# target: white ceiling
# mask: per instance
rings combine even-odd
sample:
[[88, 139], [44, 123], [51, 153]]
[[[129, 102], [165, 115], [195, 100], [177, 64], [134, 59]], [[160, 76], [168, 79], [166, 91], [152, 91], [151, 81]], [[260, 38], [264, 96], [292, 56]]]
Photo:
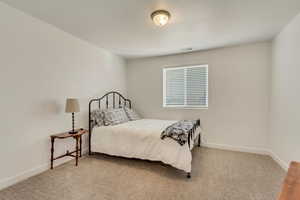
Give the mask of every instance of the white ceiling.
[[[271, 39], [300, 11], [300, 0], [1, 0], [8, 4], [31, 15], [56, 26], [63, 30], [98, 46], [109, 50], [117, 54], [127, 57], [134, 57], [162, 55], [177, 53], [182, 52], [187, 48], [193, 48], [193, 50], [200, 50]], [[155, 26], [150, 19], [151, 12], [157, 9], [167, 9], [172, 15], [170, 23], [166, 26], [161, 28]]]

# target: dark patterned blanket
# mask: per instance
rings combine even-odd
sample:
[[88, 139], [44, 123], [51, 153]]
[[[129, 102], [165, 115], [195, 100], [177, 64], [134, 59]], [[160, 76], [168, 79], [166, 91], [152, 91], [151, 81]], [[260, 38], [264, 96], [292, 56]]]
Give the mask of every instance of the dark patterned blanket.
[[196, 120], [185, 120], [179, 121], [171, 125], [164, 130], [161, 134], [161, 139], [164, 139], [165, 137], [169, 137], [176, 141], [181, 145], [183, 145], [187, 142], [190, 135], [193, 135], [196, 129], [196, 128], [200, 126], [200, 119]]

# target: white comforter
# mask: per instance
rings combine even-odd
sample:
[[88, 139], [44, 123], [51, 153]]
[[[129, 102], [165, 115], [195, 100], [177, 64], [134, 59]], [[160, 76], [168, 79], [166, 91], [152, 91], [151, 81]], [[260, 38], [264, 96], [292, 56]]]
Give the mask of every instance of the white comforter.
[[[93, 129], [91, 145], [92, 151], [118, 156], [156, 161], [161, 161], [174, 167], [183, 170], [187, 172], [191, 172], [192, 155], [187, 143], [183, 146], [179, 145], [176, 141], [170, 138], [161, 139], [160, 136], [163, 130], [170, 125], [176, 122], [175, 121], [148, 119], [140, 119], [142, 120], [131, 121], [121, 124], [113, 126], [106, 126], [96, 127]], [[199, 126], [194, 135], [195, 139], [199, 134], [201, 130]], [[190, 147], [193, 148], [194, 142], [192, 141]]]

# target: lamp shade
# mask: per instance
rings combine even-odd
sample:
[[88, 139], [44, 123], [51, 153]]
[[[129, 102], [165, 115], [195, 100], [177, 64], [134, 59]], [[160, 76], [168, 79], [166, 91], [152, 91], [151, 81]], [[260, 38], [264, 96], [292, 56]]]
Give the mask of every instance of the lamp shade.
[[80, 108], [78, 100], [79, 99], [69, 98], [66, 101], [66, 105], [65, 112], [68, 113], [72, 113], [79, 112], [80, 110]]

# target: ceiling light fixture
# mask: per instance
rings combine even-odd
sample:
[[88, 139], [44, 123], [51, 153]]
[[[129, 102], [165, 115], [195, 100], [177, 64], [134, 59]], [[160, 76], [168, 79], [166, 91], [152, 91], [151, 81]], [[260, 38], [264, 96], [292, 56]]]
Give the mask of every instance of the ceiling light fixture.
[[171, 16], [169, 12], [165, 10], [158, 10], [154, 11], [151, 15], [151, 18], [155, 24], [156, 25], [160, 27], [161, 27], [167, 24]]

